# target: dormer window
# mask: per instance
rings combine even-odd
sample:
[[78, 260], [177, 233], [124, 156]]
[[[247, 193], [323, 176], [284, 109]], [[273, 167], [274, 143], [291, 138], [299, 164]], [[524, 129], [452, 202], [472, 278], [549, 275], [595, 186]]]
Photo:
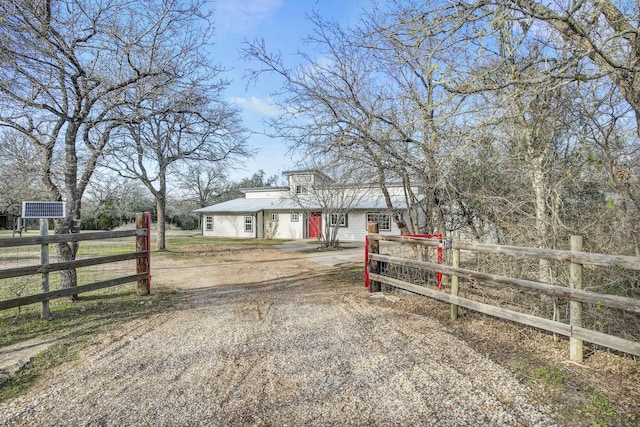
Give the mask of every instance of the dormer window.
[[307, 194], [307, 187], [299, 184], [295, 186], [295, 193], [298, 194]]

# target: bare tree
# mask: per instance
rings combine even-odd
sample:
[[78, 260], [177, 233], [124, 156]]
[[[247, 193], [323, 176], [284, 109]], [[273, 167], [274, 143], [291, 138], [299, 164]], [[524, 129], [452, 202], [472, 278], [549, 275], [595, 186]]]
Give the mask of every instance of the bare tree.
[[[578, 82], [582, 91], [581, 104], [587, 106], [592, 105], [590, 120], [584, 127], [584, 139], [590, 143], [590, 152], [584, 154], [589, 164], [601, 164], [594, 171], [595, 176], [601, 175], [596, 184], [601, 194], [610, 193], [616, 195], [614, 200], [607, 196], [607, 213], [616, 212], [624, 227], [611, 227], [617, 232], [625, 229], [625, 235], [620, 237], [618, 247], [632, 242], [631, 252], [640, 254], [640, 238], [636, 218], [640, 199], [638, 188], [640, 176], [636, 167], [638, 140], [640, 133], [640, 88], [637, 84], [640, 74], [640, 31], [637, 24], [640, 17], [640, 5], [636, 2], [614, 2], [606, 0], [578, 1], [544, 3], [530, 0], [513, 0], [505, 3], [517, 13], [510, 18], [517, 22], [529, 22], [547, 34], [547, 46], [559, 53], [548, 74], [559, 80]], [[635, 125], [631, 125], [628, 120], [629, 115], [635, 116]], [[591, 208], [599, 212], [604, 207], [602, 203]], [[619, 98], [624, 99], [630, 108], [624, 107]], [[609, 216], [603, 213], [600, 217], [600, 221]], [[629, 132], [635, 129], [635, 136]], [[584, 220], [583, 225], [592, 222]]]
[[0, 135], [0, 211], [10, 213], [14, 215], [19, 215], [21, 210], [21, 202], [27, 200], [41, 200], [45, 195], [38, 178], [42, 165], [42, 159], [39, 152], [17, 132], [8, 131]]
[[[614, 217], [628, 226], [616, 229], [620, 242], [638, 242], [633, 214], [637, 214], [637, 127], [632, 88], [627, 87], [637, 71], [636, 26], [638, 5], [597, 1], [554, 2], [510, 1], [429, 2], [405, 0], [392, 2], [392, 6], [365, 14], [359, 26], [345, 29], [316, 15], [310, 17], [316, 28], [308, 40], [308, 53], [298, 53], [299, 63], [291, 66], [281, 54], [269, 52], [263, 40], [248, 44], [244, 53], [258, 64], [249, 76], [257, 79], [264, 72], [281, 76], [284, 86], [275, 96], [285, 113], [271, 124], [275, 134], [286, 137], [310, 156], [336, 156], [368, 171], [384, 191], [386, 181], [403, 181], [410, 206], [419, 206], [423, 215], [409, 215], [407, 228], [429, 231], [465, 228], [473, 237], [550, 247], [564, 246], [568, 233], [593, 231], [613, 223]], [[537, 271], [542, 280], [553, 280], [544, 262]], [[417, 224], [421, 216], [427, 222]]]
[[278, 175], [274, 175], [267, 177], [264, 170], [261, 169], [254, 173], [253, 173], [251, 177], [245, 178], [233, 183], [232, 186], [238, 189], [245, 188], [255, 188], [277, 186], [279, 179]]
[[244, 130], [241, 126], [239, 112], [220, 99], [221, 90], [226, 86], [226, 82], [218, 82], [212, 86], [199, 81], [190, 83], [186, 86], [181, 84], [165, 88], [163, 93], [157, 92], [151, 96], [147, 95], [148, 91], [143, 88], [138, 92], [143, 95], [135, 107], [133, 114], [141, 118], [138, 123], [128, 123], [119, 135], [119, 144], [114, 146], [105, 163], [110, 168], [125, 177], [140, 180], [153, 195], [156, 201], [157, 223], [157, 250], [166, 250], [165, 224], [168, 179], [172, 171], [176, 171], [180, 164], [185, 162], [230, 163], [249, 155], [245, 142]]
[[[446, 176], [452, 142], [458, 133], [455, 122], [460, 104], [459, 96], [445, 92], [436, 65], [442, 44], [434, 42], [422, 43], [425, 23], [405, 19], [394, 21], [387, 15], [378, 18], [378, 10], [365, 17], [360, 28], [347, 30], [316, 15], [311, 17], [316, 29], [309, 41], [322, 56], [314, 58], [300, 53], [302, 65], [289, 69], [279, 55], [268, 52], [263, 40], [247, 45], [246, 57], [258, 61], [264, 67], [253, 70], [251, 78], [266, 72], [278, 73], [284, 80], [280, 98], [284, 114], [271, 124], [275, 132], [292, 140], [298, 148], [314, 155], [331, 154], [368, 167], [370, 176], [374, 176], [386, 199], [390, 212], [396, 212], [386, 189], [388, 181], [402, 181], [405, 185], [408, 205], [422, 209], [424, 215], [410, 215], [411, 229], [429, 232], [446, 230], [445, 212], [442, 205], [447, 193]], [[393, 215], [394, 221], [403, 232], [409, 231], [407, 224], [397, 215]], [[406, 10], [399, 3], [398, 17]], [[417, 224], [418, 216], [426, 219], [425, 223]]]
[[[556, 39], [540, 30], [539, 15], [526, 14], [512, 4], [535, 3], [515, 1], [505, 8], [505, 2], [468, 2], [426, 4], [400, 1], [386, 18], [371, 18], [370, 34], [378, 34], [379, 41], [385, 37], [393, 43], [367, 43], [384, 52], [376, 63], [387, 62], [394, 54], [404, 59], [404, 69], [415, 70], [427, 87], [443, 88], [461, 97], [432, 97], [428, 89], [413, 97], [429, 119], [423, 121], [437, 130], [423, 135], [440, 135], [439, 144], [433, 144], [434, 138], [422, 138], [421, 145], [426, 150], [421, 158], [431, 165], [430, 158], [436, 159], [439, 169], [445, 169], [446, 185], [438, 185], [438, 198], [450, 202], [449, 218], [466, 217], [466, 223], [478, 236], [483, 234], [472, 220], [480, 215], [507, 226], [511, 237], [553, 248], [568, 232], [581, 230], [574, 221], [569, 227], [567, 214], [577, 198], [575, 192], [590, 180], [580, 162], [585, 156], [585, 129], [601, 121], [598, 110], [589, 106], [602, 104], [601, 98], [613, 96], [603, 77], [619, 74], [589, 66], [589, 61], [598, 63], [592, 53], [585, 56], [570, 39]], [[580, 19], [586, 19], [585, 10], [593, 12], [589, 26], [591, 37], [619, 61], [612, 68], [636, 67], [634, 56], [627, 57], [629, 38], [621, 32], [624, 22], [617, 22], [618, 32], [603, 16], [631, 22], [638, 16], [637, 4], [615, 15], [609, 2], [580, 2], [567, 6], [562, 2], [555, 5], [559, 13], [566, 7], [573, 7]], [[457, 174], [456, 187], [451, 186], [450, 174], [452, 165], [474, 164], [482, 174], [479, 189], [465, 172]], [[628, 158], [614, 156], [607, 163], [612, 170], [625, 170], [629, 183], [634, 182]], [[615, 107], [618, 129], [626, 122], [624, 108]], [[432, 174], [422, 182], [437, 183], [436, 167], [424, 167]], [[447, 109], [456, 116], [448, 128], [442, 111]], [[633, 196], [619, 187], [620, 199], [632, 201]], [[604, 34], [611, 35], [612, 46], [598, 39]], [[492, 153], [492, 157], [472, 158], [471, 153]], [[445, 150], [446, 155], [433, 156], [435, 146]], [[411, 94], [416, 85], [406, 85], [404, 93]], [[463, 108], [442, 107], [460, 101]], [[442, 54], [429, 50], [430, 45], [437, 45]], [[603, 194], [610, 190], [600, 183], [599, 193]], [[566, 8], [564, 15], [566, 23], [572, 20]], [[429, 114], [433, 105], [440, 116]], [[623, 53], [615, 54], [615, 47], [622, 47]], [[637, 146], [637, 139], [632, 137], [631, 144]], [[482, 205], [483, 212], [473, 212]], [[480, 199], [487, 196], [489, 204]]]
[[[607, 0], [575, 0], [549, 3], [530, 0], [512, 0], [498, 4], [506, 5], [521, 13], [523, 17], [514, 17], [520, 21], [531, 20], [543, 27], [543, 31], [553, 30], [560, 36], [559, 40], [552, 37], [547, 38], [550, 45], [564, 53], [564, 60], [557, 62], [554, 71], [558, 77], [579, 81], [606, 78], [611, 80], [634, 111], [638, 125], [636, 130], [640, 133], [640, 88], [636, 83], [640, 77], [640, 31], [637, 24], [640, 17], [640, 7], [638, 2], [614, 2]], [[580, 66], [587, 58], [594, 67]]]
[[583, 135], [583, 144], [587, 147], [584, 151], [582, 164], [581, 187], [574, 192], [594, 199], [590, 206], [581, 212], [581, 221], [574, 221], [571, 226], [595, 240], [604, 251], [628, 252], [640, 257], [640, 225], [637, 220], [638, 210], [640, 203], [640, 187], [639, 150], [633, 126], [629, 126], [628, 113], [630, 108], [626, 102], [601, 85], [592, 89], [596, 92], [588, 95], [589, 102], [581, 102], [580, 105], [591, 105], [590, 119], [585, 125]]
[[220, 163], [211, 163], [199, 162], [190, 164], [183, 170], [178, 173], [178, 187], [180, 188], [187, 200], [191, 200], [197, 209], [208, 206], [212, 204], [222, 196], [227, 190], [229, 185], [227, 174]]
[[[72, 0], [63, 2], [48, 0], [33, 2], [10, 0], [0, 3], [0, 103], [0, 125], [18, 131], [42, 153], [43, 167], [40, 176], [51, 200], [65, 200], [67, 204], [67, 217], [56, 222], [55, 233], [64, 233], [70, 230], [74, 220], [80, 218], [82, 197], [98, 163], [112, 139], [112, 132], [124, 123], [131, 122], [131, 117], [122, 115], [122, 106], [135, 100], [131, 92], [134, 87], [152, 79], [154, 88], [160, 87], [191, 71], [192, 57], [207, 43], [210, 33], [207, 16], [200, 13], [201, 1], [155, 0], [95, 2]], [[77, 243], [58, 244], [58, 250], [66, 261], [74, 258], [78, 248]], [[75, 270], [63, 272], [63, 287], [74, 286], [77, 282]], [[64, 164], [62, 181], [55, 180], [55, 164], [59, 157]]]
[[83, 198], [82, 227], [91, 229], [111, 228], [135, 222], [135, 213], [152, 210], [154, 202], [143, 185], [138, 181], [121, 178], [109, 171], [97, 170], [95, 178], [88, 187]]

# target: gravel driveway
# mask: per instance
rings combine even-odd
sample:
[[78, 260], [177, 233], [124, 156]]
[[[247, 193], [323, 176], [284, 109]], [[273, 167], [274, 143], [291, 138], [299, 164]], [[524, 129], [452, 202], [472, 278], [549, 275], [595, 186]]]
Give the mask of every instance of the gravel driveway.
[[97, 337], [79, 359], [50, 370], [27, 395], [0, 404], [0, 426], [27, 425], [104, 425], [115, 426], [138, 425], [192, 426], [233, 425], [417, 425], [450, 426], [489, 425], [556, 425], [546, 409], [531, 403], [529, 390], [511, 374], [448, 333], [434, 320], [402, 311], [403, 300], [372, 298], [359, 283], [336, 280], [335, 269], [310, 262], [301, 254], [271, 249], [229, 250], [199, 255], [189, 260], [164, 259], [156, 262], [154, 282], [178, 287], [188, 295], [187, 302], [164, 314], [128, 323], [123, 329]]

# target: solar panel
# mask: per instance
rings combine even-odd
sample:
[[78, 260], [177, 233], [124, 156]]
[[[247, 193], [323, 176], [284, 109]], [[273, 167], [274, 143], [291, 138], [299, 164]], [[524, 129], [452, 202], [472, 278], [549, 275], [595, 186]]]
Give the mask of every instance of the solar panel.
[[40, 218], [44, 219], [49, 218], [64, 218], [66, 215], [66, 209], [65, 202], [57, 201], [24, 201], [22, 204], [22, 218]]

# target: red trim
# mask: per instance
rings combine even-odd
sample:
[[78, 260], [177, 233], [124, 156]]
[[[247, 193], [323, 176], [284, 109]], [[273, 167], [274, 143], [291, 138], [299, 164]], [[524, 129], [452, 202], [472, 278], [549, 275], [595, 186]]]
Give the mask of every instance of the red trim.
[[147, 295], [150, 295], [151, 291], [151, 216], [150, 212], [145, 212], [145, 225], [147, 229], [146, 241], [147, 251], [146, 257], [147, 283]]
[[367, 234], [365, 237], [365, 250], [364, 271], [364, 278], [365, 288], [370, 289], [369, 265], [369, 239]]

